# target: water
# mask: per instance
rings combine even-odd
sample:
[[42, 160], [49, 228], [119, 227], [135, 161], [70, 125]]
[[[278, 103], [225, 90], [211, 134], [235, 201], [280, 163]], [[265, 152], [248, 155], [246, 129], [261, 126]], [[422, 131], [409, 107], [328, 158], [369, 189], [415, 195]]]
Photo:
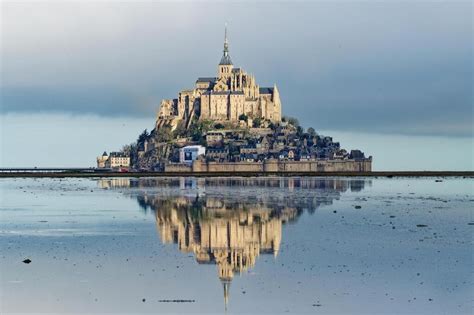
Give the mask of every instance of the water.
[[58, 313], [223, 313], [415, 313], [471, 313], [473, 304], [473, 183], [472, 179], [436, 179], [290, 178], [226, 178], [203, 179], [187, 178], [139, 179], [118, 178], [110, 179], [0, 179], [1, 194], [0, 223], [0, 313], [29, 312]]

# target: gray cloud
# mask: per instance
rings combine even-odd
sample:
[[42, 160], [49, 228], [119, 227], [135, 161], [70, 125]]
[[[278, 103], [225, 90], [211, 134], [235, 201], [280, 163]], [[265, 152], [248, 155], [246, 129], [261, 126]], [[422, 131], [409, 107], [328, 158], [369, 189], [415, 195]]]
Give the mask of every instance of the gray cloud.
[[1, 90], [2, 112], [66, 111], [81, 114], [89, 113], [111, 116], [123, 115], [144, 117], [154, 115], [161, 98], [173, 98], [180, 89], [191, 87], [196, 77], [213, 75], [222, 50], [223, 23], [229, 21], [231, 55], [235, 64], [255, 74], [261, 86], [277, 83], [281, 93], [285, 114], [298, 117], [305, 126], [313, 126], [317, 129], [329, 129], [414, 134], [431, 134], [472, 136], [473, 106], [472, 2], [385, 2], [375, 1], [353, 2], [178, 2], [122, 2], [61, 2], [9, 3], [2, 3]]

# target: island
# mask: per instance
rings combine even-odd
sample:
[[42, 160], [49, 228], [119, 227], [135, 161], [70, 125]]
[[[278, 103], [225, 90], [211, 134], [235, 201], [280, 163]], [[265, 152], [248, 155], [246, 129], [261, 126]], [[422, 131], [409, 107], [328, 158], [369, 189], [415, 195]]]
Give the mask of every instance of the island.
[[225, 32], [223, 55], [217, 67], [217, 77], [199, 77], [192, 89], [185, 89], [179, 92], [177, 98], [162, 100], [157, 113], [155, 126], [150, 132], [146, 129], [140, 134], [136, 142], [125, 146], [118, 152], [104, 153], [97, 158], [97, 168], [118, 171], [151, 171], [169, 173], [227, 173], [232, 174], [248, 172], [258, 173], [339, 172], [372, 172], [372, 156], [366, 157], [362, 151], [356, 149], [348, 151], [342, 148], [339, 142], [333, 141], [332, 137], [319, 134], [312, 128], [303, 129], [296, 118], [282, 116], [282, 106], [279, 91], [275, 83], [272, 87], [262, 87], [258, 85], [254, 76], [241, 68], [234, 67], [230, 55], [226, 28]]

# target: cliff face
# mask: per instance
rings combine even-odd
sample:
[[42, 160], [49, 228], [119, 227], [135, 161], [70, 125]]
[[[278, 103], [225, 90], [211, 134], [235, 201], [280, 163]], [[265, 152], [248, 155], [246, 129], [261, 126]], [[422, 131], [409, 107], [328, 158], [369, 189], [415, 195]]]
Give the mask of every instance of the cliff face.
[[136, 169], [142, 169], [151, 170], [156, 169], [159, 165], [163, 163], [169, 159], [172, 151], [173, 150], [173, 146], [167, 143], [159, 143], [151, 149], [147, 151], [138, 151], [136, 158], [132, 163], [132, 167]]

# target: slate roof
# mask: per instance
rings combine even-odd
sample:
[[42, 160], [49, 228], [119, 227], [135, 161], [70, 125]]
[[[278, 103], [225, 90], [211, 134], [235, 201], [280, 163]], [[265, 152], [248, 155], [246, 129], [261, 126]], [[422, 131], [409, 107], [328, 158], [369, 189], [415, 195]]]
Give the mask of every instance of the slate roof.
[[259, 93], [262, 94], [273, 94], [274, 88], [270, 87], [260, 87], [259, 89]]
[[214, 82], [218, 79], [215, 77], [202, 77], [198, 78], [196, 82]]
[[129, 157], [126, 155], [122, 152], [111, 152], [110, 155], [110, 157]]
[[233, 64], [229, 55], [228, 54], [224, 54], [222, 57], [220, 62], [219, 65], [233, 65]]
[[202, 94], [207, 95], [230, 95], [228, 94], [237, 95], [242, 95], [245, 93], [242, 91], [207, 91]]

